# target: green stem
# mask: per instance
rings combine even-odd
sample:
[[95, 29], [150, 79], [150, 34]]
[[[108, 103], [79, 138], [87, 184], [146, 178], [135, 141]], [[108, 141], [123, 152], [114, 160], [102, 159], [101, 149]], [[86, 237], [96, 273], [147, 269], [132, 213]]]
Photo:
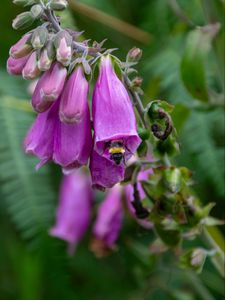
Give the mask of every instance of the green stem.
[[214, 266], [223, 278], [225, 278], [225, 272], [224, 267], [225, 269], [225, 256], [223, 252], [211, 235], [208, 231], [206, 227], [203, 230], [203, 232], [202, 237], [205, 244], [216, 251], [216, 254], [210, 258]]

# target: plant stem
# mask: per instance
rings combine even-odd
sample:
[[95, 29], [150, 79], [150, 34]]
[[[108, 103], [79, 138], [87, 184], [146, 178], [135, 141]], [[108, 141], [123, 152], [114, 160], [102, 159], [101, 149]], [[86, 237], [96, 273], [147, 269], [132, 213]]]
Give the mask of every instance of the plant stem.
[[204, 243], [209, 247], [217, 251], [215, 255], [211, 257], [211, 260], [214, 266], [223, 278], [225, 278], [225, 256], [223, 252], [219, 246], [217, 244], [213, 238], [208, 231], [206, 227], [203, 228], [202, 236]]

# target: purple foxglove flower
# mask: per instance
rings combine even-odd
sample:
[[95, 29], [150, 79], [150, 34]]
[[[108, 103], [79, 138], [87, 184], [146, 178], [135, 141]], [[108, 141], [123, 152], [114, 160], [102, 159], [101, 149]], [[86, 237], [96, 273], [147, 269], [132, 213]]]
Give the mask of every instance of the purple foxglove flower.
[[38, 112], [42, 112], [49, 108], [52, 105], [53, 101], [57, 100], [59, 97], [63, 89], [67, 74], [67, 71], [65, 67], [64, 67], [59, 63], [55, 63], [51, 68], [50, 70], [45, 72], [40, 79], [35, 89], [32, 99], [32, 104], [34, 109]]
[[[94, 150], [109, 160], [114, 160], [110, 151], [111, 143], [119, 142], [119, 149], [120, 147], [125, 161], [131, 157], [135, 152], [141, 141], [137, 133], [135, 116], [131, 101], [127, 91], [123, 84], [119, 79], [114, 71], [110, 56], [109, 55], [101, 58], [100, 73], [94, 89], [92, 108], [93, 112], [93, 122], [95, 134]], [[120, 164], [121, 160], [115, 160], [115, 163]]]
[[22, 71], [27, 62], [29, 58], [29, 55], [26, 56], [21, 58], [15, 59], [14, 58], [10, 56], [7, 61], [7, 70], [9, 74], [14, 75], [21, 75], [22, 73]]
[[60, 113], [59, 111], [61, 121], [65, 123], [77, 123], [81, 122], [85, 110], [87, 105], [88, 99], [88, 90], [89, 88], [88, 83], [84, 75], [83, 68], [80, 66], [78, 66], [69, 78], [65, 86], [64, 90], [62, 94], [60, 105]]
[[63, 170], [68, 170], [79, 167], [82, 165], [86, 165], [88, 161], [92, 148], [92, 138], [90, 118], [90, 114], [89, 109], [87, 101], [83, 113], [83, 117], [80, 123], [70, 124], [65, 124], [60, 121], [57, 122], [57, 126], [56, 131], [54, 145], [54, 153], [53, 158], [54, 162], [61, 165], [65, 169]]
[[115, 249], [115, 243], [118, 238], [122, 226], [123, 216], [123, 211], [121, 195], [121, 186], [115, 186], [107, 193], [105, 200], [101, 204], [98, 210], [97, 220], [94, 225], [93, 233], [94, 235], [94, 239], [91, 245], [91, 249], [95, 252], [96, 255], [101, 256], [107, 254], [108, 251]]
[[42, 161], [37, 165], [37, 169], [50, 160], [52, 160], [57, 164], [61, 165], [66, 171], [71, 171], [71, 169], [77, 168], [83, 165], [87, 164], [92, 148], [92, 137], [91, 130], [89, 109], [87, 104], [83, 120], [78, 124], [69, 125], [67, 124], [63, 124], [59, 119], [59, 109], [60, 97], [48, 110], [38, 115], [33, 125], [28, 133], [24, 143], [26, 153], [32, 154], [38, 157]]
[[93, 150], [92, 153], [90, 163], [90, 168], [92, 179], [92, 183], [94, 188], [99, 188], [97, 189], [103, 190], [106, 188], [110, 188], [114, 186], [117, 183], [123, 180], [124, 178], [125, 171], [125, 167], [122, 165], [118, 166], [116, 165], [111, 161], [102, 156], [100, 156], [97, 152]]
[[41, 72], [40, 71], [38, 68], [37, 63], [37, 54], [35, 50], [30, 56], [22, 72], [23, 78], [28, 80], [32, 80], [39, 76]]
[[52, 159], [54, 146], [54, 137], [56, 125], [58, 121], [58, 112], [59, 102], [57, 102], [46, 111], [38, 115], [32, 126], [28, 132], [26, 137], [24, 141], [24, 146], [26, 154], [32, 154], [36, 156], [40, 159], [40, 163], [36, 166], [36, 170]]
[[[130, 184], [129, 184], [125, 186], [125, 190], [126, 200], [127, 207], [132, 217], [135, 218], [138, 223], [143, 227], [147, 229], [151, 229], [153, 225], [152, 224], [150, 221], [139, 219], [136, 217], [135, 210], [132, 204], [132, 202], [134, 199], [134, 189], [132, 185]], [[145, 193], [141, 185], [140, 181], [144, 180], [148, 180], [149, 175], [153, 173], [152, 169], [147, 169], [149, 170], [144, 170], [139, 172], [137, 179], [138, 183], [137, 182], [137, 186], [139, 193], [141, 201], [142, 199], [143, 201], [146, 196]]]
[[16, 59], [21, 58], [28, 55], [32, 50], [32, 45], [27, 43], [31, 36], [31, 33], [28, 33], [24, 35], [16, 44], [11, 47], [9, 52], [12, 57]]
[[56, 215], [56, 224], [50, 229], [49, 233], [53, 236], [68, 242], [69, 246], [69, 253], [72, 255], [77, 245], [84, 235], [87, 229], [90, 222], [92, 195], [91, 187], [89, 179], [82, 171], [78, 170], [71, 174], [64, 177], [61, 186], [60, 190], [59, 203]]

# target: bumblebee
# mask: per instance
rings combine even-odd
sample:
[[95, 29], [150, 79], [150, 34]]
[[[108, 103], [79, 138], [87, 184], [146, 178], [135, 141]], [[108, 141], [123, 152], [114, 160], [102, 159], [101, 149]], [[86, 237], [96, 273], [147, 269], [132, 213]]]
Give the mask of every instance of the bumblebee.
[[109, 142], [108, 146], [109, 150], [110, 158], [112, 160], [117, 164], [115, 165], [120, 165], [123, 160], [124, 163], [125, 157], [125, 149], [124, 145], [122, 141], [111, 141], [113, 142]]

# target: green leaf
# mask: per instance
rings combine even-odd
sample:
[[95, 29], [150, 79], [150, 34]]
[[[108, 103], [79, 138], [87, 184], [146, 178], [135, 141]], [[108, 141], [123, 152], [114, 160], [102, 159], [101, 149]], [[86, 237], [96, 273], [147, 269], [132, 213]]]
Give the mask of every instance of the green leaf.
[[181, 73], [184, 84], [187, 89], [192, 95], [194, 97], [202, 101], [207, 102], [209, 99], [207, 88], [205, 66], [205, 62], [206, 58], [211, 46], [212, 40], [219, 30], [220, 26], [218, 23], [203, 27], [199, 27], [190, 32], [187, 38], [186, 46], [185, 50], [181, 64]]

